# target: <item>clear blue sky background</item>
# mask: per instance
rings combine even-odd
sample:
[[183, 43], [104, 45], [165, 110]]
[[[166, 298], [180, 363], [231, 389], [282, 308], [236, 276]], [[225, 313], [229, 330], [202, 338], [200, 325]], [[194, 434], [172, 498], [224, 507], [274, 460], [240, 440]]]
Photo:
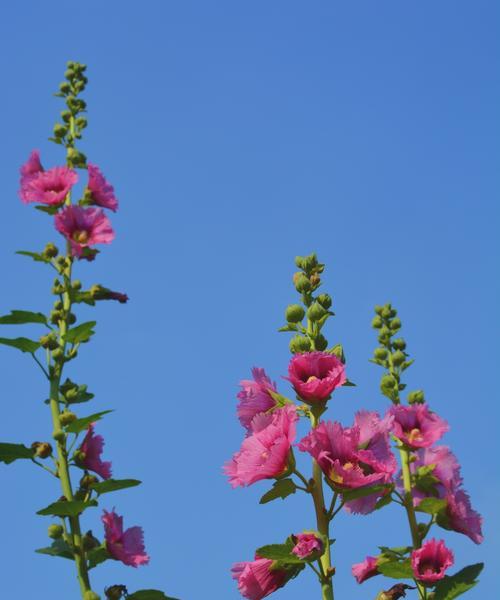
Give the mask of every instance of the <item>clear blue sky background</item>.
[[[239, 597], [228, 571], [233, 561], [251, 559], [255, 548], [315, 524], [308, 498], [295, 497], [260, 507], [257, 502], [269, 483], [231, 492], [220, 467], [240, 445], [242, 432], [235, 418], [237, 384], [254, 366], [265, 366], [282, 390], [289, 357], [286, 334], [277, 334], [284, 306], [295, 299], [291, 282], [294, 255], [316, 251], [327, 266], [324, 288], [333, 295], [337, 315], [328, 329], [329, 340], [345, 344], [349, 377], [359, 385], [337, 393], [329, 415], [348, 423], [360, 407], [384, 411], [387, 403], [378, 393], [378, 369], [368, 362], [376, 340], [370, 325], [373, 304], [390, 300], [399, 308], [414, 365], [408, 376], [409, 387], [423, 387], [432, 406], [452, 424], [446, 439], [461, 460], [465, 482], [476, 508], [484, 514], [486, 541], [479, 548], [458, 533], [443, 535], [455, 551], [457, 568], [484, 559], [489, 566], [470, 600], [494, 595], [499, 552], [498, 403], [498, 170], [500, 145], [499, 6], [494, 0], [422, 2], [175, 1], [37, 2], [5, 3], [1, 16], [0, 175], [4, 210], [0, 254], [3, 284], [0, 309], [50, 310], [52, 275], [47, 269], [13, 254], [16, 249], [37, 249], [56, 237], [49, 218], [21, 204], [17, 197], [18, 169], [32, 148], [40, 148], [47, 167], [63, 161], [60, 149], [46, 141], [61, 104], [53, 95], [69, 58], [89, 63], [89, 126], [82, 147], [115, 186], [122, 206], [113, 220], [118, 238], [94, 263], [77, 266], [84, 282], [99, 282], [130, 294], [129, 305], [101, 304], [93, 313], [99, 320], [95, 341], [84, 349], [72, 375], [96, 392], [96, 402], [81, 408], [81, 414], [111, 407], [117, 411], [98, 427], [106, 438], [105, 458], [112, 460], [115, 476], [143, 479], [144, 486], [108, 498], [105, 506], [125, 515], [126, 525], [142, 524], [152, 565], [136, 571], [112, 562], [96, 571], [96, 588], [123, 582], [131, 589], [155, 586], [183, 599]], [[57, 495], [50, 477], [24, 463], [1, 468], [2, 596], [59, 600], [78, 597], [71, 565], [32, 552], [45, 544], [47, 520], [33, 514]], [[369, 518], [342, 515], [334, 527], [337, 598], [352, 600], [372, 598], [391, 582], [377, 577], [359, 588], [350, 574], [350, 565], [376, 550], [377, 544], [400, 545], [409, 539], [403, 515], [392, 506]], [[46, 385], [27, 357], [6, 348], [0, 350], [3, 404], [0, 439], [29, 443], [50, 433]], [[319, 596], [309, 572], [275, 595], [276, 600]], [[87, 526], [101, 534], [98, 512], [88, 513]]]

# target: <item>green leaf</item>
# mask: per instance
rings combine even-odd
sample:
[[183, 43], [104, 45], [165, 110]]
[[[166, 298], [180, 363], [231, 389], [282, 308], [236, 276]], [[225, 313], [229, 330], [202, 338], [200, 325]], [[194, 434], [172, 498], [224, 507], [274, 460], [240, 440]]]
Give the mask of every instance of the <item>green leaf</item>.
[[436, 584], [434, 600], [452, 600], [456, 598], [472, 588], [477, 584], [477, 578], [482, 570], [484, 565], [483, 563], [477, 563], [466, 567], [452, 576], [446, 576]]
[[66, 432], [71, 433], [78, 433], [86, 429], [92, 423], [101, 419], [105, 415], [113, 411], [111, 410], [106, 410], [81, 418], [77, 419], [66, 426]]
[[288, 496], [294, 493], [297, 489], [295, 484], [292, 479], [285, 478], [276, 481], [273, 485], [272, 489], [265, 493], [260, 500], [260, 504], [264, 504], [279, 498], [285, 499]]
[[89, 563], [89, 569], [91, 569], [111, 558], [111, 556], [104, 545], [93, 549], [87, 552], [87, 556]]
[[67, 342], [75, 344], [78, 343], [83, 343], [87, 342], [94, 333], [93, 329], [97, 323], [94, 320], [89, 322], [85, 322], [78, 326], [71, 329], [65, 334], [64, 339]]
[[12, 339], [8, 338], [0, 338], [0, 344], [2, 344], [16, 348], [24, 352], [33, 353], [40, 347], [40, 343], [23, 337], [22, 337]]
[[437, 514], [441, 512], [445, 509], [447, 505], [447, 501], [445, 499], [435, 498], [424, 498], [415, 508], [415, 510], [421, 512], [432, 515]]
[[345, 357], [342, 344], [338, 344], [333, 347], [329, 349], [326, 350], [327, 353], [332, 354], [336, 356], [340, 359], [342, 363], [345, 363]]
[[383, 496], [377, 501], [375, 505], [374, 510], [378, 510], [386, 506], [392, 502], [392, 499], [391, 494], [388, 493]]
[[34, 452], [32, 449], [25, 446], [21, 444], [5, 443], [0, 443], [0, 462], [4, 462], [5, 464], [9, 464], [18, 459], [32, 459], [34, 456]]
[[114, 480], [116, 479], [109, 479], [92, 485], [92, 489], [98, 493], [98, 494], [102, 494], [120, 490], [140, 485], [142, 483], [140, 480], [132, 479]]
[[342, 498], [344, 502], [346, 502], [369, 496], [373, 494], [383, 492], [390, 488], [386, 485], [377, 485], [375, 486], [359, 488], [342, 492]]
[[278, 332], [285, 332], [296, 331], [298, 330], [298, 326], [296, 324], [288, 323], [288, 324], [278, 329]]
[[356, 384], [348, 379], [346, 379], [346, 380], [342, 385], [345, 387], [356, 387]]
[[409, 560], [406, 560], [402, 562], [388, 562], [379, 564], [377, 568], [379, 572], [388, 577], [396, 579], [413, 579], [413, 574]]
[[[59, 209], [61, 205], [36, 205], [35, 208], [36, 209], [42, 212], [44, 212], [50, 215], [55, 215]], [[51, 141], [57, 141], [53, 139], [52, 139]], [[61, 143], [60, 140], [59, 142], [55, 142], [57, 143]]]
[[16, 254], [27, 256], [32, 258], [34, 261], [38, 262], [51, 263], [50, 259], [46, 257], [41, 254], [28, 251], [17, 251]]
[[74, 517], [82, 513], [86, 508], [98, 506], [97, 501], [93, 500], [88, 501], [59, 501], [51, 504], [45, 508], [38, 511], [36, 514], [44, 516]]
[[29, 311], [16, 310], [12, 310], [10, 314], [0, 317], [0, 324], [17, 324], [36, 323], [47, 324], [47, 320], [46, 316], [39, 312], [37, 313]]
[[126, 600], [178, 600], [171, 597], [166, 596], [162, 591], [156, 590], [151, 589], [149, 590], [140, 590], [128, 595]]
[[379, 548], [383, 554], [388, 555], [386, 556], [402, 557], [404, 556], [413, 550], [413, 546], [395, 547], [391, 547], [379, 546]]
[[291, 553], [294, 544], [290, 541], [284, 544], [274, 544], [266, 545], [256, 550], [256, 554], [260, 557], [279, 561], [283, 564], [304, 564], [304, 560], [302, 560], [295, 555]]
[[74, 560], [74, 556], [70, 546], [63, 539], [58, 539], [53, 542], [51, 546], [42, 548], [35, 550], [36, 554], [37, 553]]

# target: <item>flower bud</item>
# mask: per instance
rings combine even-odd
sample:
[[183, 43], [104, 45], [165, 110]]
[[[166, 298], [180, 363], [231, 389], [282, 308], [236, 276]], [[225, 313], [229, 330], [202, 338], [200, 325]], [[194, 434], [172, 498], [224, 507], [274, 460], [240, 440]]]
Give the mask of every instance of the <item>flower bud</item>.
[[48, 536], [52, 539], [58, 539], [62, 537], [64, 531], [62, 526], [58, 524], [53, 524], [48, 527]]
[[87, 127], [87, 120], [86, 118], [81, 116], [82, 117], [78, 117], [75, 121], [75, 123], [78, 128], [83, 129]]
[[303, 273], [299, 272], [294, 275], [294, 282], [296, 290], [300, 293], [302, 293], [310, 291], [312, 287], [311, 283], [308, 277], [306, 277]]
[[66, 434], [60, 429], [55, 429], [52, 434], [53, 439], [60, 442], [64, 442], [66, 438]]
[[65, 71], [64, 76], [65, 78], [69, 80], [73, 79], [75, 75], [73, 68], [69, 68]]
[[292, 353], [297, 353], [306, 352], [310, 351], [311, 347], [310, 339], [304, 336], [298, 335], [293, 337], [290, 341], [289, 346]]
[[397, 386], [397, 382], [395, 378], [391, 375], [386, 375], [382, 377], [380, 384], [382, 388], [387, 389], [392, 389], [396, 387]]
[[405, 350], [406, 346], [406, 344], [405, 340], [401, 338], [396, 338], [398, 339], [393, 340], [392, 345], [398, 350]]
[[67, 94], [71, 91], [71, 87], [69, 83], [66, 80], [59, 85], [59, 89], [62, 94]]
[[382, 309], [380, 315], [385, 319], [389, 319], [391, 316], [391, 309], [390, 305], [385, 305]]
[[120, 600], [128, 594], [127, 588], [123, 585], [114, 585], [105, 589], [105, 595], [108, 600]]
[[45, 257], [49, 258], [53, 258], [57, 257], [58, 253], [58, 248], [52, 243], [47, 243], [42, 253]]
[[321, 282], [321, 279], [319, 275], [315, 273], [311, 275], [309, 279], [311, 284], [314, 288], [318, 287]]
[[316, 253], [313, 253], [307, 256], [303, 257], [302, 258], [302, 267], [304, 271], [308, 272], [312, 272], [318, 265], [318, 263]]
[[53, 132], [55, 137], [58, 138], [62, 138], [66, 135], [68, 131], [67, 127], [61, 124], [57, 123], [54, 125]]
[[55, 361], [60, 362], [62, 362], [64, 359], [64, 353], [63, 349], [59, 347], [52, 351], [52, 357]]
[[46, 349], [53, 350], [57, 348], [59, 344], [58, 343], [57, 339], [54, 333], [50, 333], [48, 334], [40, 337], [39, 341], [42, 347]]
[[92, 532], [90, 530], [83, 536], [82, 541], [83, 548], [86, 552], [87, 551], [91, 550], [99, 546], [100, 544], [99, 540], [93, 536]]
[[51, 445], [47, 442], [33, 442], [30, 447], [35, 451], [35, 455], [40, 458], [43, 459], [47, 458], [51, 455], [53, 450]]
[[383, 306], [379, 305], [375, 305], [374, 310], [377, 315], [381, 315], [384, 308]]
[[392, 330], [396, 330], [401, 328], [401, 321], [399, 318], [395, 318], [391, 321], [390, 326], [390, 327]]
[[313, 323], [318, 321], [328, 313], [319, 302], [315, 301], [307, 310], [307, 316]]
[[295, 264], [299, 269], [303, 269], [304, 267], [304, 262], [303, 264], [304, 258], [305, 257], [300, 256], [296, 256], [295, 259]]
[[69, 313], [67, 316], [67, 323], [70, 325], [74, 324], [76, 322], [77, 318], [75, 314], [73, 313]]
[[101, 597], [96, 593], [92, 591], [86, 591], [84, 595], [83, 600], [101, 600]]
[[424, 393], [423, 390], [417, 390], [410, 392], [408, 395], [408, 403], [411, 404], [423, 404], [425, 401]]
[[387, 358], [388, 352], [385, 348], [381, 347], [377, 348], [376, 348], [374, 352], [374, 357], [379, 360], [384, 360]]
[[82, 284], [80, 280], [73, 280], [71, 284], [72, 289], [77, 291], [81, 289], [82, 288]]
[[372, 319], [372, 324], [371, 322], [372, 327], [378, 329], [382, 328], [383, 324], [383, 322], [382, 318], [378, 315]]
[[64, 306], [62, 301], [60, 300], [56, 300], [54, 303], [54, 309], [55, 311], [59, 311], [63, 309]]
[[71, 411], [67, 409], [65, 409], [59, 416], [59, 421], [62, 427], [68, 425], [77, 419], [77, 415]]
[[297, 304], [292, 304], [287, 307], [285, 315], [287, 322], [292, 323], [296, 323], [301, 322], [305, 315], [305, 311], [304, 311], [303, 307]]
[[64, 122], [68, 123], [70, 120], [71, 116], [72, 116], [70, 111], [66, 110], [65, 110], [61, 112], [61, 118], [62, 118]]
[[398, 350], [392, 354], [392, 361], [395, 366], [399, 366], [403, 364], [405, 360], [405, 356], [403, 352], [399, 350]]
[[326, 338], [321, 334], [320, 334], [316, 337], [315, 342], [315, 349], [318, 351], [323, 351], [327, 348], [328, 344], [328, 342]]
[[327, 310], [331, 308], [332, 304], [332, 299], [330, 295], [325, 293], [322, 293], [324, 294], [320, 294], [317, 298], [317, 301], [321, 306]]
[[81, 479], [79, 483], [81, 488], [86, 490], [90, 488], [93, 485], [98, 482], [98, 478], [93, 475], [87, 474], [86, 473]]

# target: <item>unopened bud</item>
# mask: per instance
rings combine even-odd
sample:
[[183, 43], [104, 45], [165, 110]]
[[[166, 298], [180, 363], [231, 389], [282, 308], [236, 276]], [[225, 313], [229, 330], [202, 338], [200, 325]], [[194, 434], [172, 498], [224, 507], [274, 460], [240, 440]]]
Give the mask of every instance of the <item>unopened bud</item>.
[[65, 71], [64, 76], [65, 78], [69, 80], [73, 79], [75, 75], [75, 73], [73, 69], [71, 68], [69, 68]]
[[305, 311], [304, 311], [303, 307], [297, 304], [293, 304], [288, 306], [285, 314], [287, 322], [292, 323], [296, 323], [301, 322], [305, 315]]
[[39, 341], [42, 347], [46, 349], [53, 350], [57, 348], [59, 344], [56, 338], [55, 334], [50, 333], [48, 334], [40, 337]]
[[127, 588], [123, 585], [113, 585], [113, 586], [106, 588], [105, 591], [106, 598], [109, 600], [120, 600], [128, 594]]
[[378, 315], [372, 319], [372, 324], [371, 322], [372, 327], [378, 329], [382, 328], [383, 324], [383, 322], [382, 318]]
[[384, 308], [383, 306], [379, 305], [375, 305], [374, 310], [377, 315], [381, 315]]
[[379, 347], [380, 348], [376, 348], [374, 352], [374, 357], [379, 360], [384, 360], [387, 358], [388, 352], [385, 348]]
[[73, 412], [69, 410], [65, 409], [59, 416], [59, 421], [62, 427], [68, 425], [77, 419], [77, 415]]
[[91, 531], [89, 531], [83, 536], [82, 541], [83, 548], [86, 552], [87, 551], [91, 550], [99, 546], [100, 544], [99, 540], [93, 536]]
[[73, 289], [77, 291], [81, 289], [82, 288], [82, 284], [80, 280], [73, 280], [71, 284], [72, 289]]
[[386, 375], [382, 377], [380, 384], [382, 388], [388, 389], [392, 389], [396, 387], [397, 386], [397, 382], [395, 378], [391, 375]]
[[323, 351], [327, 348], [328, 344], [328, 342], [326, 338], [321, 334], [319, 334], [315, 339], [315, 349], [318, 351]]
[[405, 356], [403, 352], [399, 350], [398, 350], [392, 354], [392, 361], [395, 366], [399, 366], [403, 364], [405, 360]]
[[390, 305], [385, 305], [382, 309], [380, 314], [383, 318], [388, 319], [391, 317], [391, 309]]
[[70, 325], [74, 324], [76, 322], [77, 318], [75, 314], [73, 313], [69, 313], [67, 316], [67, 323]]
[[32, 442], [31, 447], [34, 451], [36, 456], [43, 459], [47, 458], [51, 455], [53, 450], [51, 445], [47, 442]]
[[79, 117], [75, 120], [75, 124], [81, 129], [83, 129], [87, 127], [87, 119], [84, 117]]
[[417, 390], [410, 392], [408, 395], [408, 403], [411, 404], [423, 404], [425, 401], [424, 393], [423, 390]]
[[66, 438], [66, 436], [64, 432], [60, 429], [55, 429], [52, 434], [53, 439], [60, 442], [64, 442]]
[[59, 89], [63, 94], [67, 94], [71, 91], [71, 87], [69, 83], [67, 81], [60, 83]]
[[304, 267], [304, 257], [300, 256], [296, 256], [295, 258], [295, 262], [296, 266], [300, 269], [303, 269]]
[[294, 275], [294, 282], [296, 290], [300, 293], [302, 293], [310, 291], [312, 287], [311, 283], [308, 277], [306, 277], [303, 273], [299, 272]]
[[58, 539], [62, 537], [64, 531], [62, 526], [58, 524], [53, 524], [48, 527], [48, 536], [52, 539]]
[[57, 257], [58, 253], [58, 248], [52, 243], [47, 243], [45, 247], [42, 254], [46, 257], [49, 258], [53, 258]]
[[60, 362], [62, 362], [64, 359], [64, 353], [63, 349], [59, 347], [52, 351], [52, 357], [55, 361]]
[[401, 328], [401, 321], [399, 318], [394, 318], [391, 322], [390, 324], [390, 328], [393, 330], [397, 330]]
[[396, 338], [398, 339], [393, 340], [392, 345], [398, 350], [405, 350], [406, 346], [406, 344], [405, 340], [401, 338]]
[[316, 273], [315, 273], [310, 276], [310, 282], [313, 287], [317, 287], [320, 284], [321, 280], [320, 276]]
[[325, 293], [322, 294], [321, 294], [317, 297], [317, 301], [321, 306], [327, 310], [332, 306], [332, 299], [330, 295]]
[[327, 314], [327, 312], [320, 303], [316, 301], [308, 308], [307, 313], [308, 319], [314, 322], [318, 321]]
[[70, 120], [71, 116], [72, 116], [70, 111], [66, 110], [65, 110], [61, 112], [61, 118], [62, 118], [64, 122], [68, 123]]
[[293, 337], [290, 341], [289, 345], [291, 352], [295, 354], [297, 353], [306, 352], [310, 351], [311, 347], [310, 339], [304, 336], [298, 335]]
[[64, 137], [67, 133], [68, 131], [67, 127], [61, 124], [57, 123], [56, 122], [53, 129], [54, 135], [56, 138], [60, 138]]
[[84, 489], [88, 489], [98, 482], [98, 478], [93, 475], [87, 474], [81, 478], [80, 482], [80, 487]]

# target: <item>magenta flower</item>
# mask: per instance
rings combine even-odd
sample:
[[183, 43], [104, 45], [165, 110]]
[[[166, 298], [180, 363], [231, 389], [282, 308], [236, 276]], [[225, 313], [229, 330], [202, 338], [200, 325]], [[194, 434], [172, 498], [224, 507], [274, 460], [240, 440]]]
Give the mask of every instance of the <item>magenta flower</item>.
[[447, 569], [454, 564], [454, 560], [453, 553], [447, 548], [442, 540], [438, 541], [431, 539], [424, 543], [422, 547], [416, 550], [411, 553], [411, 565], [415, 579], [427, 585], [432, 585], [443, 578]]
[[343, 363], [335, 355], [325, 352], [313, 352], [294, 355], [290, 362], [288, 371], [289, 375], [288, 379], [291, 383], [299, 397], [305, 402], [309, 404], [321, 403], [327, 400], [336, 388], [343, 385], [346, 381], [345, 369]]
[[135, 526], [123, 531], [123, 517], [117, 515], [113, 510], [109, 513], [105, 510], [101, 518], [104, 525], [106, 547], [111, 556], [129, 566], [136, 567], [149, 563], [149, 557], [146, 553], [143, 538], [143, 532], [142, 528]]
[[109, 209], [116, 212], [118, 206], [118, 202], [115, 195], [113, 186], [109, 184], [98, 167], [95, 165], [88, 163], [88, 178], [86, 198], [93, 204]]
[[229, 476], [229, 480], [232, 487], [250, 485], [259, 480], [278, 477], [286, 472], [292, 444], [295, 438], [297, 416], [295, 406], [288, 406], [277, 410], [271, 414], [267, 413], [260, 413], [253, 418], [252, 425], [252, 432], [243, 442], [241, 448], [224, 467], [224, 472]]
[[301, 559], [310, 559], [315, 560], [324, 553], [324, 546], [323, 542], [316, 534], [305, 532], [294, 536], [295, 540], [295, 544], [291, 552]]
[[482, 526], [482, 516], [472, 508], [468, 494], [461, 488], [456, 491], [451, 491], [444, 497], [447, 501], [446, 515], [448, 520], [447, 527], [452, 530], [463, 534], [469, 537], [474, 543], [479, 544], [483, 541]]
[[367, 556], [365, 560], [359, 563], [352, 565], [352, 573], [356, 580], [359, 585], [368, 579], [379, 574], [378, 570], [377, 557]]
[[415, 449], [429, 447], [441, 438], [444, 433], [449, 430], [448, 424], [435, 413], [431, 412], [425, 404], [416, 404], [409, 406], [400, 405], [392, 406], [388, 413], [394, 417], [392, 433], [405, 444], [411, 448]]
[[20, 169], [21, 179], [21, 188], [23, 183], [23, 178], [28, 178], [38, 174], [39, 173], [44, 171], [43, 167], [40, 160], [40, 155], [38, 150], [33, 150], [30, 155], [27, 161], [22, 165]]
[[37, 166], [36, 163], [37, 156], [32, 154], [29, 160], [22, 168], [20, 196], [23, 203], [37, 202], [42, 204], [53, 205], [57, 206], [63, 203], [68, 193], [71, 189], [78, 179], [77, 173], [73, 170], [65, 166], [55, 167], [46, 171], [40, 170], [36, 171]]
[[100, 435], [94, 435], [94, 424], [90, 424], [88, 428], [87, 433], [80, 447], [81, 458], [80, 458], [82, 466], [86, 469], [94, 472], [101, 476], [104, 479], [109, 479], [111, 476], [111, 462], [107, 461], [103, 462], [101, 459], [104, 443], [104, 438]]
[[269, 595], [286, 584], [290, 576], [288, 570], [272, 568], [275, 561], [268, 559], [256, 557], [255, 561], [249, 562], [242, 562], [234, 564], [232, 568], [232, 578], [238, 582], [238, 589], [243, 597], [252, 600], [260, 600]]
[[242, 426], [249, 431], [251, 430], [251, 424], [252, 420], [258, 413], [267, 411], [277, 404], [270, 394], [269, 389], [276, 393], [276, 384], [272, 382], [266, 374], [264, 369], [253, 367], [252, 372], [253, 380], [243, 380], [240, 382], [241, 390], [237, 395], [239, 402], [237, 409], [238, 417]]
[[73, 256], [80, 258], [86, 258], [84, 255], [84, 249], [99, 243], [110, 243], [114, 238], [114, 233], [109, 220], [101, 209], [97, 208], [85, 208], [77, 206], [67, 206], [55, 216], [55, 225], [57, 230], [69, 240]]

